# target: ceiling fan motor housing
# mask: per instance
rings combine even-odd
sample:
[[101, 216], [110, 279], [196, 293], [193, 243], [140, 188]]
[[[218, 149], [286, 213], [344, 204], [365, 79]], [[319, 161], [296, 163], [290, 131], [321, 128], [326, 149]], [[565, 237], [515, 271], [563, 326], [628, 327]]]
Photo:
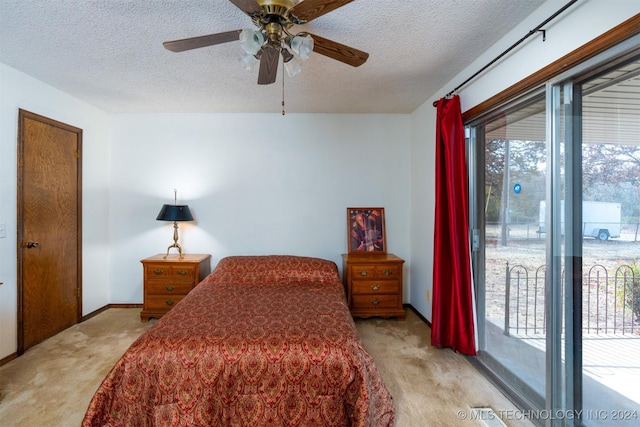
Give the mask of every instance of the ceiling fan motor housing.
[[276, 15], [282, 17], [284, 17], [287, 11], [293, 7], [299, 1], [293, 0], [255, 0], [260, 5], [267, 15]]

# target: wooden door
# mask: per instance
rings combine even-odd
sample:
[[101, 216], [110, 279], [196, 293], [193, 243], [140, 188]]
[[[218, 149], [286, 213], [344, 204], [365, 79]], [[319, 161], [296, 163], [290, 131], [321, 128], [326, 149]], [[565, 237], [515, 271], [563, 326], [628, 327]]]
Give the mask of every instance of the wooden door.
[[82, 130], [20, 109], [18, 131], [18, 225], [18, 354], [80, 321], [81, 311], [81, 166]]

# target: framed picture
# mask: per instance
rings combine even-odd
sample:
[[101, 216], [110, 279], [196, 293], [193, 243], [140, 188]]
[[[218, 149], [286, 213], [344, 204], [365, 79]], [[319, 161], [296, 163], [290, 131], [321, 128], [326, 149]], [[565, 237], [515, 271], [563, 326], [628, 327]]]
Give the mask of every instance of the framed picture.
[[348, 253], [373, 252], [382, 254], [386, 253], [386, 240], [385, 225], [384, 208], [347, 208]]

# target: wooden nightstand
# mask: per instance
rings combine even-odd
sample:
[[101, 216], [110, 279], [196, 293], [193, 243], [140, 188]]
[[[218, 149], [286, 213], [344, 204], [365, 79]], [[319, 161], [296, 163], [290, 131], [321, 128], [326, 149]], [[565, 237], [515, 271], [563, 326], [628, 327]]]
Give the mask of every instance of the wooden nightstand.
[[395, 317], [399, 320], [404, 320], [406, 315], [402, 301], [403, 284], [402, 279], [402, 272], [404, 260], [392, 254], [343, 254], [343, 280], [347, 294], [349, 306], [352, 316], [365, 318], [374, 316], [387, 317]]
[[151, 317], [160, 318], [181, 300], [205, 277], [211, 272], [210, 259], [212, 255], [204, 254], [185, 254], [181, 260], [178, 255], [169, 255], [159, 254], [152, 257], [141, 260], [144, 271], [144, 300], [143, 309], [140, 314], [142, 322], [147, 322]]

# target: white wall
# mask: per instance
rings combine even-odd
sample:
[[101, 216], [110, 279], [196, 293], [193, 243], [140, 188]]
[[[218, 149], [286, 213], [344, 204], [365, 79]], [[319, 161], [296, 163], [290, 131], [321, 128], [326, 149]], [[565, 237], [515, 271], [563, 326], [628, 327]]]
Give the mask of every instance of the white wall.
[[108, 180], [109, 156], [109, 116], [104, 112], [59, 91], [12, 68], [0, 64], [0, 223], [6, 224], [6, 238], [0, 238], [0, 281], [5, 283], [0, 286], [0, 359], [14, 353], [17, 347], [17, 231], [16, 227], [17, 169], [17, 129], [19, 108], [83, 129], [83, 312], [88, 313], [108, 303], [109, 279], [108, 275], [109, 253], [107, 228], [108, 224], [109, 185]]
[[[411, 201], [411, 266], [410, 303], [423, 315], [431, 321], [431, 302], [426, 300], [426, 292], [432, 290], [433, 228], [433, 216], [434, 200], [435, 110], [432, 103], [452, 90], [553, 14], [568, 2], [564, 0], [549, 0], [471, 65], [445, 85], [433, 98], [428, 100], [411, 115], [412, 190]], [[546, 41], [542, 41], [542, 34], [531, 37], [481, 75], [459, 91], [463, 112], [475, 106], [574, 50], [640, 12], [640, 0], [580, 0], [544, 27], [546, 31]]]
[[227, 114], [157, 115], [135, 114], [112, 116], [0, 63], [0, 223], [6, 223], [7, 237], [0, 239], [0, 325], [0, 359], [14, 353], [17, 347], [16, 196], [16, 152], [18, 107], [83, 129], [83, 315], [112, 303], [142, 303], [142, 270], [139, 259], [164, 251], [172, 241], [172, 225], [154, 220], [161, 206], [173, 202], [173, 189], [177, 187], [179, 202], [189, 203], [196, 222], [181, 224], [180, 242], [187, 253], [212, 253], [214, 263], [225, 255], [283, 253], [324, 257], [341, 264], [340, 254], [346, 251], [346, 208], [352, 206], [381, 206], [386, 210], [388, 250], [409, 261], [410, 133], [408, 115], [295, 115]]
[[172, 241], [172, 225], [154, 220], [161, 206], [173, 202], [173, 189], [177, 187], [179, 201], [190, 205], [196, 222], [181, 224], [180, 242], [187, 253], [211, 253], [215, 262], [225, 255], [283, 253], [324, 257], [341, 264], [340, 254], [346, 251], [346, 208], [350, 206], [382, 206], [386, 210], [388, 250], [409, 261], [409, 133], [409, 115], [289, 115], [232, 114], [154, 115], [136, 114], [112, 116], [0, 63], [0, 223], [6, 223], [7, 238], [0, 238], [0, 281], [5, 282], [0, 288], [0, 359], [14, 353], [17, 345], [16, 198], [16, 147], [18, 107], [83, 129], [83, 315], [111, 303], [142, 303], [142, 269], [138, 260], [164, 251]]
[[196, 221], [180, 224], [180, 241], [186, 253], [212, 253], [214, 265], [223, 256], [250, 254], [290, 254], [322, 257], [334, 261], [341, 267], [341, 253], [346, 252], [346, 207], [385, 207], [388, 250], [409, 261], [409, 200], [410, 194], [409, 115], [397, 115], [265, 114], [126, 114], [113, 116], [111, 206], [111, 303], [142, 302], [142, 274], [141, 259], [162, 252], [172, 243], [173, 225], [154, 220], [163, 203], [173, 203], [173, 188], [178, 189], [178, 203], [188, 203]]

